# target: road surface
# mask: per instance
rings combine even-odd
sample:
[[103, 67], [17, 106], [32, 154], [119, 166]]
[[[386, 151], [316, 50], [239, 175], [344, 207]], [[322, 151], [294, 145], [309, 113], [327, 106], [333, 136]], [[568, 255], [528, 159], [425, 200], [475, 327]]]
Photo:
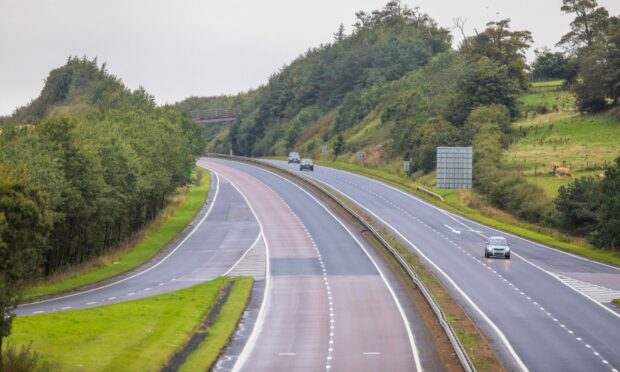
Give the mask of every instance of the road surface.
[[350, 371], [405, 371], [420, 370], [422, 366], [408, 315], [411, 305], [401, 304], [402, 300], [390, 281], [384, 277], [381, 265], [375, 262], [365, 246], [348, 227], [325, 206], [308, 193], [284, 178], [254, 166], [220, 159], [199, 160], [199, 165], [206, 167], [233, 183], [246, 198], [260, 224], [267, 250], [268, 272], [264, 299], [254, 328], [232, 370], [264, 371], [312, 371], [321, 370]]
[[[315, 172], [303, 172], [303, 175], [324, 183], [356, 203], [405, 242], [410, 251], [422, 258], [455, 295], [491, 341], [493, 346], [508, 364], [509, 368], [536, 371], [617, 371], [620, 367], [620, 314], [610, 300], [620, 294], [620, 269], [585, 259], [520, 238], [477, 223], [445, 211], [419, 198], [381, 182], [348, 172], [315, 165]], [[483, 258], [483, 245], [488, 236], [505, 235], [512, 244], [512, 260]], [[289, 165], [283, 161], [268, 162], [298, 172], [296, 165]]]
[[141, 298], [188, 287], [214, 278], [227, 272], [256, 241], [259, 234], [259, 226], [244, 199], [228, 181], [214, 177], [210, 194], [210, 200], [203, 208], [197, 217], [188, 227], [185, 233], [165, 251], [160, 254], [151, 262], [120, 277], [111, 279], [108, 283], [71, 294], [19, 306], [15, 314], [22, 315], [45, 313], [98, 306]]

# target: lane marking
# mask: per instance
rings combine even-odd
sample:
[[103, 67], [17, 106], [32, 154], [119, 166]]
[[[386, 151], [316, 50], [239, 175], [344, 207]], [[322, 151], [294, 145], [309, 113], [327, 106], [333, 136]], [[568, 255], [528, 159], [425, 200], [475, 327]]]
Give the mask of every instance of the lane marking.
[[398, 230], [369, 209], [348, 195], [337, 188], [311, 176], [308, 176], [340, 193], [373, 216], [378, 220], [387, 226], [418, 252], [419, 255], [436, 269], [457, 291], [493, 330], [499, 337], [501, 342], [523, 371], [528, 371], [528, 368], [527, 368], [506, 337], [500, 329], [455, 282], [452, 278], [427, 256], [412, 242], [408, 239]]
[[[505, 231], [479, 223], [468, 218], [445, 210], [420, 198], [393, 186], [377, 180], [351, 172], [328, 167], [323, 168], [328, 168], [335, 174], [339, 172], [345, 173], [351, 175], [392, 190], [402, 194], [416, 201], [432, 208], [442, 213], [447, 215], [458, 222], [459, 218], [485, 228], [520, 239], [547, 249], [585, 261], [620, 271], [620, 267], [618, 267], [596, 261], [583, 257], [555, 248], [551, 247]], [[305, 176], [316, 180], [324, 184], [328, 184], [312, 176], [307, 175]], [[274, 162], [268, 162], [282, 168], [283, 167]], [[472, 229], [471, 232], [478, 232]]]
[[210, 214], [219, 194], [219, 179], [214, 171], [216, 178], [216, 188], [214, 196], [207, 211], [203, 217], [194, 227], [186, 237], [168, 254], [158, 262], [152, 266], [131, 276], [103, 286], [84, 291], [58, 297], [38, 301], [20, 305], [17, 307], [24, 307], [36, 304], [44, 303], [72, 297], [89, 293], [102, 289], [110, 287], [129, 280], [146, 273], [157, 267], [163, 263], [177, 251], [197, 230]]
[[293, 352], [282, 352], [277, 355], [282, 356], [294, 356], [297, 354]]
[[42, 310], [38, 310], [40, 311], [35, 311], [31, 314], [40, 314], [45, 312]]
[[380, 355], [380, 352], [364, 352], [361, 354], [366, 355]]
[[106, 300], [111, 300], [109, 301], [114, 300], [118, 297], [110, 297]]
[[[260, 234], [263, 238], [266, 250], [265, 265], [265, 289], [262, 302], [258, 312], [255, 324], [242, 350], [234, 364], [232, 370], [234, 372], [239, 372], [246, 362], [252, 350], [255, 348], [258, 336], [262, 331], [264, 325], [266, 309], [270, 300], [271, 286], [270, 261], [269, 246], [267, 238], [263, 236], [264, 232], [263, 226], [254, 209], [245, 194], [241, 192], [237, 186], [224, 176], [221, 176], [230, 183], [241, 195], [250, 209], [260, 227]], [[217, 172], [213, 171], [217, 176]]]
[[297, 188], [307, 195], [319, 205], [343, 227], [354, 240], [366, 255], [374, 266], [383, 280], [397, 306], [398, 310], [405, 325], [417, 371], [422, 371], [422, 368], [414, 337], [408, 320], [404, 311], [395, 293], [381, 270], [373, 258], [372, 258], [363, 245], [341, 220], [330, 211], [326, 206], [307, 191], [298, 185], [287, 179], [277, 174], [259, 167], [251, 166], [254, 168], [273, 175], [289, 183]]
[[133, 292], [131, 292], [126, 295], [128, 296], [132, 296], [136, 294]]
[[92, 305], [98, 303], [95, 301], [90, 301], [92, 302], [87, 302], [86, 305]]
[[67, 310], [72, 308], [72, 306], [64, 306], [66, 307], [62, 307], [61, 310]]
[[226, 272], [221, 275], [223, 276], [228, 276], [243, 260], [248, 254], [255, 246], [263, 236], [261, 231], [257, 234], [257, 236], [252, 244], [243, 254]]
[[446, 224], [443, 225], [450, 230], [452, 232], [456, 234], [461, 234], [461, 231], [453, 228], [453, 227], [450, 226]]

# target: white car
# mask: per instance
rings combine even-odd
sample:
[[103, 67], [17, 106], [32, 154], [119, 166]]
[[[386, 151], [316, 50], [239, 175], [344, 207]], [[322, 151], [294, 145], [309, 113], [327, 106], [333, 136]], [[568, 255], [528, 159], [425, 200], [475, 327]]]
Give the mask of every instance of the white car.
[[510, 243], [507, 242], [506, 238], [498, 236], [493, 236], [488, 239], [485, 246], [485, 258], [494, 257], [502, 257], [506, 259], [510, 259]]

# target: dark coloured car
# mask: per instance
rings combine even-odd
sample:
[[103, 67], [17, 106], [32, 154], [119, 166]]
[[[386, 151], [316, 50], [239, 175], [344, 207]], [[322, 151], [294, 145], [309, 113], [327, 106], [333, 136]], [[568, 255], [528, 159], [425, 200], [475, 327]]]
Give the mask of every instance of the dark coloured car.
[[295, 163], [299, 164], [300, 162], [300, 154], [297, 152], [290, 152], [288, 158], [288, 163]]
[[490, 237], [486, 243], [485, 248], [485, 258], [494, 257], [502, 257], [510, 260], [510, 245], [504, 237], [494, 236], [495, 237]]
[[302, 159], [299, 168], [300, 171], [307, 170], [313, 171], [314, 169], [314, 165], [312, 159]]

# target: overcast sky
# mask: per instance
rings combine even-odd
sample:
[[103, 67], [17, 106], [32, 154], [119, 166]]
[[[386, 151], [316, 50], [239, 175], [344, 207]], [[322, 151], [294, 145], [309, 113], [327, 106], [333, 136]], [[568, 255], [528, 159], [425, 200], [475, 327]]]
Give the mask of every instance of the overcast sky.
[[[388, 0], [109, 0], [103, 1], [71, 0], [0, 0], [0, 115], [9, 114], [17, 107], [27, 103], [39, 94], [49, 71], [64, 64], [68, 56], [86, 56], [107, 62], [108, 70], [133, 89], [141, 85], [156, 98], [158, 103], [176, 102], [192, 95], [204, 96], [235, 93], [257, 87], [265, 83], [271, 74], [309, 48], [331, 41], [339, 24], [344, 23], [347, 32], [351, 31], [355, 12], [361, 10], [370, 11], [382, 7]], [[445, 27], [451, 28], [455, 17], [466, 18], [466, 33], [471, 34], [474, 29], [483, 30], [486, 21], [510, 17], [513, 28], [531, 30], [535, 41], [530, 57], [536, 47], [553, 46], [568, 29], [571, 17], [560, 13], [561, 0], [402, 0], [409, 7], [418, 6]], [[620, 0], [598, 0], [613, 15], [620, 14]]]

